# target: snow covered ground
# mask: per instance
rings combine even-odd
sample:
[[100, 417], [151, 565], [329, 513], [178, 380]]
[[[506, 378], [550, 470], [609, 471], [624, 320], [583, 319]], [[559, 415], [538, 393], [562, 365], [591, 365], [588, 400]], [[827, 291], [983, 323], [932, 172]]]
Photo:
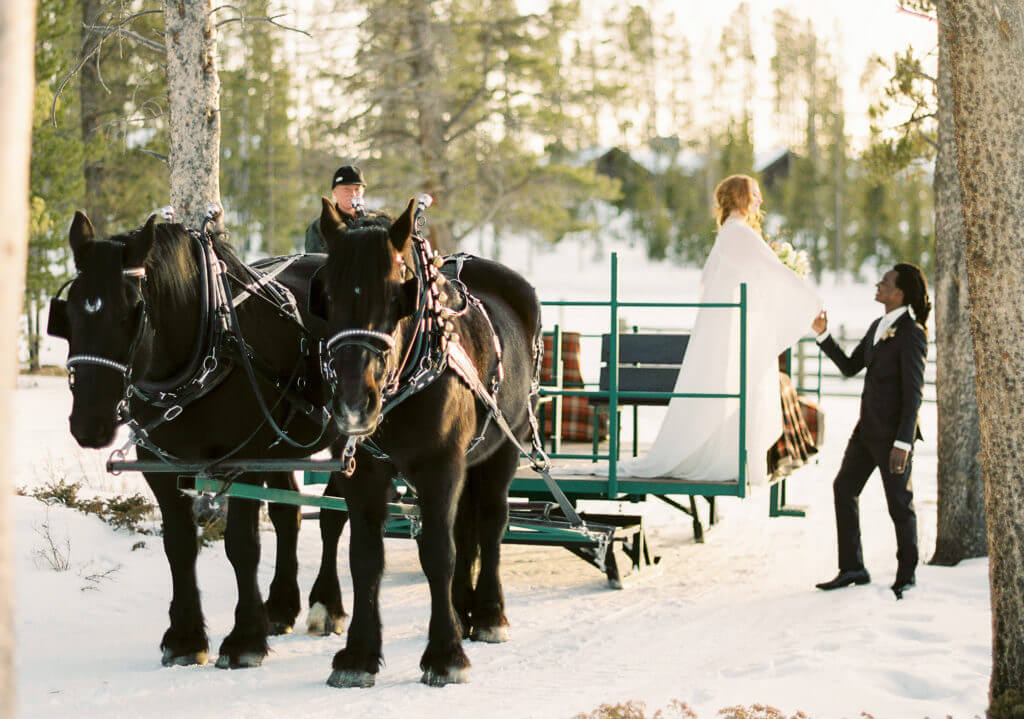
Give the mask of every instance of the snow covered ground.
[[[835, 573], [835, 543], [830, 484], [857, 413], [857, 399], [825, 398], [829, 436], [817, 463], [800, 470], [790, 484], [790, 502], [808, 505], [808, 517], [768, 519], [768, 491], [756, 488], [748, 499], [721, 499], [721, 520], [702, 545], [694, 544], [688, 519], [663, 505], [641, 506], [662, 564], [621, 591], [608, 590], [601, 574], [563, 550], [508, 545], [503, 551], [503, 573], [513, 641], [503, 645], [465, 645], [473, 665], [470, 684], [434, 689], [419, 685], [418, 659], [425, 645], [430, 597], [411, 541], [387, 540], [388, 564], [381, 593], [386, 663], [373, 690], [336, 690], [325, 685], [333, 653], [343, 646], [344, 637], [320, 638], [299, 633], [271, 639], [272, 653], [260, 669], [161, 668], [158, 644], [166, 623], [170, 581], [159, 538], [115, 532], [97, 519], [23, 497], [14, 498], [19, 717], [333, 716], [569, 717], [607, 702], [644, 701], [652, 712], [675, 698], [688, 703], [704, 718], [724, 707], [758, 702], [816, 717], [971, 717], [985, 713], [991, 658], [987, 560], [968, 561], [955, 568], [920, 566], [917, 587], [897, 603], [888, 588], [896, 568], [894, 536], [878, 478], [871, 479], [860, 502], [865, 556], [872, 584], [825, 594], [812, 586]], [[21, 378], [16, 397], [16, 485], [38, 485], [63, 474], [99, 494], [143, 492], [141, 477], [107, 475], [101, 470], [107, 453], [77, 449], [66, 428], [70, 399], [65, 382], [51, 378]], [[607, 294], [607, 260], [590, 263], [590, 252], [569, 245], [535, 256], [533, 278], [545, 299], [603, 297]], [[694, 299], [699, 271], [647, 264], [637, 251], [621, 250], [622, 295], [630, 299]], [[198, 572], [213, 651], [231, 627], [235, 594], [233, 575], [221, 544], [202, 550]], [[921, 415], [926, 440], [917, 446], [914, 480], [922, 558], [931, 557], [935, 533], [935, 404], [926, 404]], [[861, 331], [877, 313], [870, 284], [826, 284], [822, 289], [833, 321]], [[300, 538], [300, 586], [308, 594], [320, 557], [316, 524], [307, 523]], [[42, 524], [62, 546], [70, 546], [70, 569], [56, 573], [35, 555], [44, 543]], [[560, 318], [567, 328], [600, 331], [607, 323], [607, 314]], [[273, 535], [265, 531], [260, 577], [265, 590], [273, 571]], [[647, 326], [686, 326], [678, 312], [629, 320]], [[502, 255], [513, 266], [525, 267], [526, 250], [513, 244]], [[346, 608], [351, 609], [351, 591], [344, 560], [341, 564]], [[347, 556], [348, 532], [343, 534], [341, 557]], [[60, 362], [63, 346], [50, 350]]]

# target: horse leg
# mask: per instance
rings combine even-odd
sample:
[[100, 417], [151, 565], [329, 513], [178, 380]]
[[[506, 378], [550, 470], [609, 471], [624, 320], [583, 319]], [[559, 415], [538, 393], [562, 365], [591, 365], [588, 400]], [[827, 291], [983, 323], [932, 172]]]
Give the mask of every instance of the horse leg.
[[163, 543], [172, 576], [172, 597], [169, 610], [170, 624], [161, 641], [162, 661], [163, 666], [207, 664], [209, 647], [200, 601], [195, 566], [198, 549], [196, 526], [192, 512], [192, 499], [178, 490], [174, 478], [159, 474], [145, 477], [157, 500], [162, 515]]
[[442, 458], [425, 466], [412, 480], [419, 493], [422, 517], [422, 530], [418, 544], [420, 562], [429, 583], [431, 595], [431, 614], [427, 647], [421, 658], [422, 682], [432, 686], [467, 682], [470, 663], [461, 646], [461, 632], [452, 601], [452, 585], [456, 561], [453, 531], [456, 510], [465, 481], [465, 459], [460, 454], [452, 458]]
[[454, 608], [461, 625], [460, 635], [464, 638], [469, 638], [472, 625], [474, 570], [478, 554], [477, 524], [472, 505], [472, 492], [468, 481], [463, 490], [456, 515], [454, 534], [456, 553], [456, 560], [452, 586], [452, 599]]
[[[337, 556], [339, 539], [348, 516], [346, 512], [321, 508], [319, 521], [322, 544], [322, 552], [320, 569], [309, 595], [309, 612], [307, 620], [307, 631], [311, 634], [322, 635], [339, 634], [344, 631], [346, 613], [343, 607], [342, 598], [337, 568]], [[340, 485], [341, 473], [333, 473], [330, 481], [324, 492], [325, 496], [341, 496]]]
[[[301, 604], [298, 582], [297, 544], [301, 515], [301, 509], [292, 505], [269, 503], [268, 512], [275, 530], [276, 540], [275, 571], [265, 605], [270, 634], [276, 635], [291, 633]], [[267, 485], [274, 488], [298, 490], [290, 472], [268, 473]]]
[[382, 663], [382, 642], [379, 606], [379, 593], [384, 564], [384, 548], [383, 537], [388, 489], [391, 485], [389, 466], [358, 457], [356, 474], [345, 481], [345, 495], [348, 501], [351, 530], [349, 560], [353, 586], [353, 611], [345, 648], [335, 655], [332, 662], [332, 672], [327, 681], [331, 687], [369, 687], [374, 685], [376, 676]]
[[481, 465], [469, 470], [467, 480], [474, 501], [472, 511], [476, 517], [480, 556], [480, 573], [473, 596], [472, 615], [473, 624], [470, 638], [475, 641], [497, 643], [509, 641], [509, 623], [504, 613], [504, 599], [499, 570], [501, 542], [508, 523], [508, 490], [519, 459], [519, 450], [511, 442], [507, 442]]
[[267, 638], [268, 623], [257, 581], [257, 569], [260, 557], [260, 548], [258, 530], [259, 502], [235, 497], [229, 501], [225, 538], [226, 553], [235, 571], [238, 594], [238, 602], [235, 609], [235, 626], [220, 644], [217, 668], [238, 668], [259, 666], [268, 652]]

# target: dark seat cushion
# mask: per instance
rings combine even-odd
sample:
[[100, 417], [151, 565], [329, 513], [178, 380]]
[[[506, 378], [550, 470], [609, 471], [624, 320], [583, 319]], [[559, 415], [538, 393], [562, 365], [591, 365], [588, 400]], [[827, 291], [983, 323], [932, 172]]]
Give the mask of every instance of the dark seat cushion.
[[[620, 334], [619, 339], [619, 392], [672, 392], [689, 340], [690, 334]], [[610, 335], [602, 335], [602, 364], [599, 380], [599, 391], [609, 391], [609, 375]], [[669, 398], [643, 399], [619, 397], [619, 405], [668, 405]], [[594, 398], [594, 402], [607, 404], [607, 398]]]

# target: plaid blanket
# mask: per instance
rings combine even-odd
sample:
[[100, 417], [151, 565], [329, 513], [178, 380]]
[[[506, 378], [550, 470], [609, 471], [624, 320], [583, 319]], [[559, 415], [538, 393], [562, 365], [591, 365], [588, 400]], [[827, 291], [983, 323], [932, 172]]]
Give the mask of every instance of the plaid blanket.
[[805, 464], [812, 455], [816, 454], [824, 439], [824, 414], [814, 403], [799, 397], [789, 376], [783, 372], [779, 372], [781, 403], [783, 418], [783, 433], [779, 440], [768, 452], [768, 471], [775, 476], [789, 475], [797, 468]]
[[[585, 397], [562, 397], [562, 414], [561, 439], [569, 441], [592, 441], [593, 427], [593, 411], [590, 401]], [[583, 387], [583, 381], [580, 368], [580, 334], [575, 332], [562, 332], [560, 359], [563, 369], [563, 388]], [[552, 386], [555, 382], [553, 336], [546, 333], [543, 338], [544, 344], [544, 352], [541, 373], [541, 385]], [[543, 434], [550, 437], [553, 433], [554, 417], [553, 402], [545, 405]], [[601, 440], [607, 437], [607, 414], [599, 413], [600, 431]]]

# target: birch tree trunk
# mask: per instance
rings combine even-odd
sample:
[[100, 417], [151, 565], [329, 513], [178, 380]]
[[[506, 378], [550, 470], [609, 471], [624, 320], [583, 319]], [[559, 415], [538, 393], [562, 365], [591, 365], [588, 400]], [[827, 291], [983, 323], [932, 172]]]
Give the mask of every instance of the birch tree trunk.
[[949, 3], [949, 54], [953, 91], [956, 146], [964, 212], [966, 264], [969, 286], [971, 328], [977, 369], [976, 387], [980, 421], [981, 461], [984, 474], [993, 626], [993, 667], [990, 685], [990, 719], [1011, 715], [1010, 703], [1024, 701], [1024, 459], [1024, 279], [1024, 89], [1024, 6], [1020, 0], [958, 0]]
[[4, 261], [0, 266], [3, 276], [0, 282], [0, 345], [8, 349], [0, 354], [0, 719], [11, 719], [15, 712], [13, 605], [13, 582], [9, 512], [11, 453], [12, 400], [16, 370], [16, 354], [9, 349], [16, 346], [27, 250], [29, 211], [28, 198], [34, 80], [35, 0], [6, 0], [0, 3], [0, 95], [7, 105], [0, 115], [0, 214], [3, 219], [3, 231], [0, 235], [0, 248]]
[[963, 559], [987, 555], [984, 482], [979, 459], [980, 439], [975, 381], [976, 375], [970, 326], [967, 270], [964, 255], [964, 230], [954, 133], [953, 92], [949, 63], [949, 0], [938, 0], [936, 7], [939, 28], [938, 109], [938, 145], [934, 172], [936, 269], [935, 286], [937, 359], [936, 390], [938, 405], [938, 500], [936, 548], [930, 563], [951, 566]]
[[216, 63], [216, 30], [211, 19], [211, 0], [164, 0], [169, 120], [169, 168], [170, 201], [176, 212], [176, 220], [196, 229], [200, 228], [208, 203], [219, 203], [220, 86]]

